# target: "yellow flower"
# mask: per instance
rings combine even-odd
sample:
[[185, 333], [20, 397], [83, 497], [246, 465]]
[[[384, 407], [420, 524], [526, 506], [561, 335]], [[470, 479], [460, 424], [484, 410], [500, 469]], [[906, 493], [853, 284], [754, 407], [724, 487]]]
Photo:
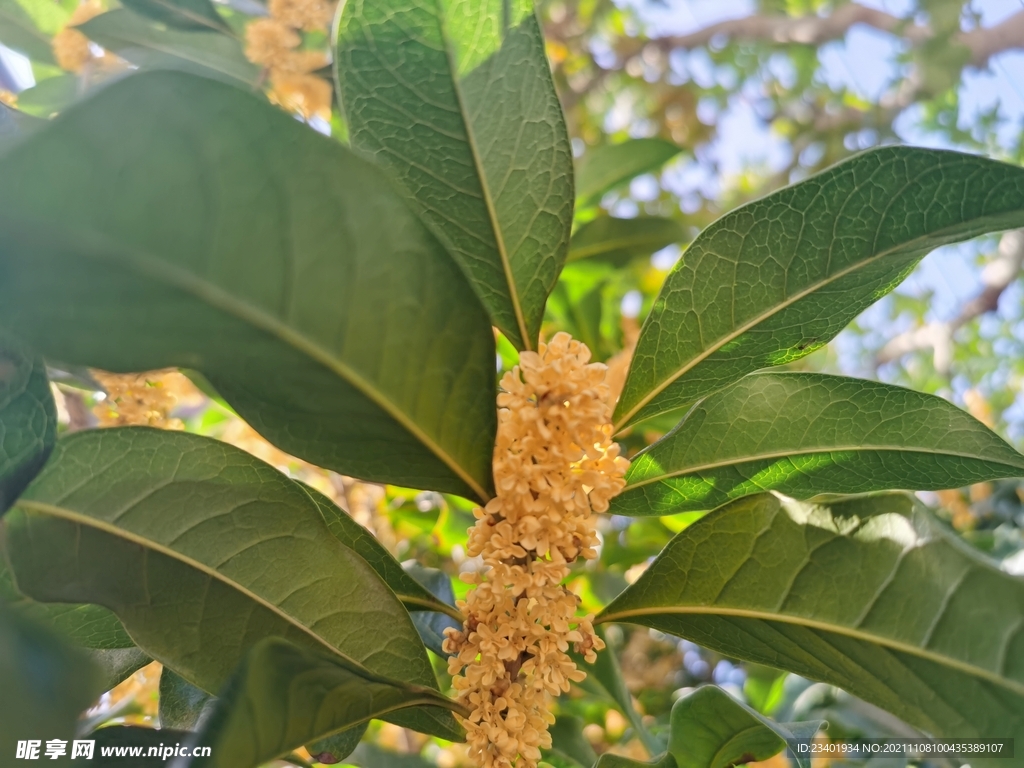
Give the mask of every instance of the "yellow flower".
[[473, 588], [458, 606], [466, 618], [462, 630], [448, 630], [445, 643], [453, 685], [471, 713], [465, 721], [469, 756], [481, 768], [535, 768], [544, 748], [550, 747], [549, 723], [553, 722], [548, 700], [586, 677], [567, 654], [571, 644], [591, 662], [604, 644], [594, 632], [591, 617], [576, 617], [579, 599], [561, 584], [575, 559], [596, 557], [597, 536], [593, 512], [607, 511], [609, 501], [624, 485], [623, 475], [628, 464], [611, 438], [610, 397], [604, 364], [591, 364], [588, 348], [562, 332], [536, 352], [523, 352], [518, 366], [502, 378], [493, 468], [497, 496], [474, 513], [478, 521], [470, 531], [467, 554], [482, 557], [486, 571], [462, 576]]
[[294, 28], [309, 31], [325, 31], [331, 22], [333, 16], [335, 4], [324, 0], [270, 0], [268, 7], [271, 16]]
[[67, 71], [74, 73], [78, 73], [94, 58], [90, 46], [88, 38], [81, 32], [73, 27], [82, 24], [103, 12], [102, 6], [98, 0], [87, 0], [78, 5], [70, 17], [66, 26], [52, 38], [51, 45], [58, 66]]

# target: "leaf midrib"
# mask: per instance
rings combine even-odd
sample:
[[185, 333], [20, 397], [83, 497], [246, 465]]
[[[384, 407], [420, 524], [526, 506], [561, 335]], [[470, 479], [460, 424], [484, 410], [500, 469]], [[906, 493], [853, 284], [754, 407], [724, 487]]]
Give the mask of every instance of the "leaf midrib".
[[698, 615], [726, 616], [789, 624], [845, 636], [852, 639], [902, 652], [983, 679], [1024, 697], [1024, 683], [1007, 679], [989, 670], [971, 665], [965, 662], [935, 653], [917, 646], [839, 625], [794, 616], [747, 609], [725, 608], [710, 606], [664, 606], [650, 609], [631, 609], [599, 615], [594, 624], [627, 621], [632, 617], [667, 615], [677, 616]]
[[621, 493], [677, 477], [730, 466], [734, 466], [761, 460], [787, 458], [791, 456], [803, 456], [846, 451], [858, 453], [871, 451], [878, 452], [924, 454], [983, 461], [1017, 470], [1024, 470], [1024, 463], [1016, 465], [1008, 464], [1001, 460], [989, 459], [970, 454], [951, 451], [946, 451], [915, 447], [911, 448], [897, 448], [890, 446], [879, 446], [867, 444], [853, 444], [819, 448], [791, 450], [751, 455], [745, 457], [728, 459], [717, 462], [694, 466], [663, 474], [634, 483], [628, 483]]
[[446, 17], [441, 0], [434, 0], [434, 6], [437, 13], [438, 24], [444, 48], [445, 57], [460, 117], [463, 124], [472, 160], [479, 182], [482, 196], [486, 209], [505, 277], [519, 332], [525, 351], [533, 350], [519, 297], [518, 291], [491, 191], [476, 141], [474, 130], [466, 105], [456, 67], [455, 56], [451, 48], [446, 22]]
[[88, 236], [102, 247], [90, 249], [87, 256], [99, 261], [112, 261], [154, 279], [162, 280], [190, 294], [205, 303], [271, 334], [285, 343], [323, 365], [350, 384], [379, 407], [438, 458], [485, 502], [491, 499], [485, 489], [444, 450], [421, 430], [417, 424], [346, 364], [279, 320], [229, 294], [220, 287], [166, 261], [137, 252], [111, 246], [105, 236], [95, 232], [81, 230], [80, 237]]
[[[825, 279], [812, 284], [743, 324], [719, 339], [658, 384], [614, 424], [613, 430], [617, 434], [626, 428], [632, 418], [682, 376], [742, 334], [823, 287], [895, 253], [912, 252], [919, 246], [931, 240], [940, 239], [948, 232], [955, 231], [959, 227], [948, 227], [918, 237], [892, 248], [886, 249], [862, 261], [857, 262]], [[981, 216], [976, 221], [988, 219], [990, 216]], [[648, 318], [649, 323], [653, 313]]]

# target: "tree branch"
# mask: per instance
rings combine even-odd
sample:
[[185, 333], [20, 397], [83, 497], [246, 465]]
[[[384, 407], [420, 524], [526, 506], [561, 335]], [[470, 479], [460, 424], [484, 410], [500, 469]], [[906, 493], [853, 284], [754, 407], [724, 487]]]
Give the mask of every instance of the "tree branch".
[[953, 347], [953, 334], [968, 322], [982, 315], [997, 310], [1000, 296], [1018, 277], [1024, 264], [1024, 229], [1007, 231], [1001, 238], [996, 255], [984, 268], [981, 276], [983, 288], [977, 295], [965, 303], [952, 321], [936, 322], [910, 330], [891, 339], [878, 353], [875, 361], [876, 367], [894, 361], [911, 352], [932, 348], [935, 370], [944, 376], [948, 376], [951, 370]]
[[[919, 44], [933, 38], [935, 34], [930, 27], [852, 2], [842, 6], [827, 17], [813, 15], [795, 18], [781, 15], [752, 16], [719, 22], [686, 35], [658, 38], [650, 42], [667, 51], [677, 48], [689, 49], [706, 45], [718, 36], [736, 40], [773, 42], [779, 44], [797, 44], [818, 45], [844, 37], [851, 27], [857, 24], [864, 24], [877, 30], [900, 36], [913, 44]], [[992, 56], [1007, 50], [1024, 47], [1024, 9], [995, 26], [957, 33], [952, 37], [951, 42], [966, 47], [970, 54], [970, 65], [983, 68]]]

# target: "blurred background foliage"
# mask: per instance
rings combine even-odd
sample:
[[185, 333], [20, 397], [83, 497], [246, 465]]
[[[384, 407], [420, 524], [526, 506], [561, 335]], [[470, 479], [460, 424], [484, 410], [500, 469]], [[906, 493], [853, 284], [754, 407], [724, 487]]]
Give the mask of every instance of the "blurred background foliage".
[[[566, 330], [587, 343], [620, 384], [639, 328], [667, 274], [696, 234], [725, 211], [872, 146], [897, 142], [974, 151], [1019, 164], [1024, 155], [1024, 0], [862, 0], [542, 0], [539, 9], [578, 164], [576, 221], [569, 262], [549, 302], [544, 334]], [[181, 1], [133, 0], [0, 0], [0, 143], [11, 124], [52, 116], [102, 82], [137, 67], [184, 65], [249, 85], [322, 132], [345, 142], [345, 125], [331, 94], [326, 22], [271, 30], [281, 11], [256, 0]], [[788, 367], [880, 379], [947, 397], [1024, 449], [1024, 292], [1020, 278], [1024, 254], [1024, 233], [1014, 232], [940, 250], [833, 342]], [[662, 747], [670, 706], [686, 689], [711, 681], [778, 721], [828, 719], [828, 738], [913, 734], [905, 724], [835, 688], [734, 661], [647, 629], [612, 625], [606, 637], [618, 660], [559, 701], [555, 748], [545, 759], [559, 768], [580, 768], [605, 751], [643, 759]], [[473, 521], [471, 504], [454, 497], [358, 482], [292, 459], [261, 439], [195, 375], [169, 371], [129, 377], [76, 370], [52, 371], [64, 430], [125, 423], [195, 431], [236, 444], [329, 495], [399, 558], [447, 573], [457, 597], [465, 593], [457, 574], [480, 566], [465, 555], [466, 531]], [[1024, 484], [1003, 480], [924, 496], [951, 528], [1010, 572], [1024, 576]], [[595, 612], [641, 574], [657, 552], [696, 516], [665, 518], [604, 518], [601, 559], [579, 566], [570, 585]], [[467, 764], [462, 747], [376, 722], [349, 761], [367, 768], [454, 768]], [[151, 663], [101, 699], [88, 715], [98, 721], [157, 723], [159, 666]], [[672, 427], [679, 414], [638, 425], [624, 440], [635, 453]], [[500, 367], [515, 365], [515, 350], [499, 338]]]

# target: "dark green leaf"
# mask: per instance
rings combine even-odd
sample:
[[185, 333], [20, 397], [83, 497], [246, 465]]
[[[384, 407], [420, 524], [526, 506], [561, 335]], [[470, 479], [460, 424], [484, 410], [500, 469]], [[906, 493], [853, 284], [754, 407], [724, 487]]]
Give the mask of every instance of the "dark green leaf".
[[941, 245], [1024, 224], [1024, 169], [971, 155], [905, 147], [886, 147], [863, 153], [811, 178], [730, 212], [700, 234], [671, 272], [645, 321], [615, 418], [618, 429], [666, 411], [685, 406], [755, 370], [795, 360], [826, 344], [865, 308], [897, 286], [927, 252]]
[[573, 715], [558, 715], [549, 730], [552, 740], [552, 747], [544, 753], [544, 761], [558, 765], [578, 766], [582, 768], [589, 768], [598, 760], [593, 748], [584, 735], [583, 730], [584, 723], [582, 719]]
[[47, 64], [56, 64], [51, 47], [51, 38], [66, 22], [69, 14], [56, 2], [40, 2], [36, 0], [0, 0], [0, 43], [22, 53], [35, 61]]
[[640, 217], [627, 219], [604, 216], [587, 223], [573, 234], [568, 257], [569, 262], [587, 258], [597, 259], [621, 266], [638, 257], [647, 257], [672, 244], [684, 241], [687, 235], [681, 224], [675, 220], [659, 217]]
[[581, 201], [589, 202], [615, 187], [645, 173], [654, 172], [683, 150], [678, 145], [658, 138], [631, 139], [620, 143], [589, 148], [579, 162], [576, 187], [577, 195]]
[[[177, 69], [220, 79], [230, 84], [252, 90], [257, 85], [261, 70], [245, 58], [241, 42], [234, 37], [214, 32], [198, 32], [166, 27], [151, 19], [122, 7], [97, 16], [78, 27], [88, 37], [103, 47], [143, 69]], [[161, 0], [143, 0], [149, 4]]]
[[226, 85], [181, 73], [160, 72], [133, 76], [100, 91], [87, 102], [62, 115], [0, 162], [0, 228], [0, 323], [22, 333], [53, 359], [115, 371], [140, 371], [175, 366], [200, 370], [243, 418], [279, 447], [312, 463], [357, 477], [487, 499], [492, 482], [490, 464], [495, 426], [493, 335], [485, 314], [456, 267], [374, 168], [275, 108]]
[[189, 30], [197, 30], [230, 31], [230, 27], [226, 24], [210, 0], [122, 0], [122, 5], [141, 15], [146, 16], [171, 27]]
[[306, 749], [316, 762], [324, 764], [337, 764], [349, 757], [359, 744], [368, 727], [367, 721], [333, 735], [306, 745]]
[[450, 606], [442, 602], [403, 569], [401, 565], [367, 529], [354, 520], [329, 499], [314, 489], [306, 486], [307, 492], [317, 504], [329, 530], [343, 544], [364, 559], [395, 593], [409, 611], [449, 610]]
[[23, 138], [44, 125], [41, 120], [21, 111], [0, 103], [0, 152], [5, 151], [14, 143]]
[[23, 617], [0, 601], [0, 722], [0, 754], [5, 765], [15, 764], [17, 741], [36, 740], [43, 742], [39, 754], [42, 759], [46, 740], [58, 739], [69, 740], [73, 738], [77, 716], [102, 693], [100, 673], [90, 662], [85, 652], [71, 647], [55, 634]]
[[211, 706], [212, 698], [209, 693], [193, 685], [165, 665], [161, 671], [159, 683], [159, 719], [161, 727], [189, 731], [195, 730], [206, 707]]
[[[700, 687], [677, 701], [672, 710], [669, 752], [674, 757], [677, 768], [724, 768], [768, 759], [787, 748], [787, 741], [809, 741], [825, 723], [821, 721], [806, 723], [778, 724], [734, 699], [719, 687], [709, 685]], [[793, 755], [797, 768], [810, 768], [810, 757]]]
[[56, 438], [57, 414], [43, 360], [22, 345], [0, 334], [0, 517], [11, 506], [44, 465], [53, 448]]
[[44, 79], [19, 94], [18, 105], [20, 110], [26, 114], [39, 118], [46, 119], [68, 107], [83, 95], [89, 84], [85, 79], [72, 74], [62, 74]]
[[[590, 686], [599, 686], [601, 691], [615, 703], [622, 714], [628, 719], [636, 734], [650, 754], [657, 754], [664, 750], [664, 745], [659, 743], [645, 727], [639, 714], [633, 704], [633, 698], [627, 687], [615, 652], [610, 649], [603, 653], [598, 653], [595, 664], [587, 664], [582, 655], [572, 652], [571, 654], [578, 667], [586, 671], [588, 676], [584, 683]], [[603, 629], [598, 626], [597, 630], [600, 637], [605, 638]]]
[[812, 373], [756, 373], [698, 403], [674, 430], [635, 458], [627, 472], [627, 489], [613, 501], [612, 512], [625, 515], [659, 515], [711, 509], [733, 499], [771, 489], [802, 500], [823, 493], [858, 493], [889, 489], [935, 489], [960, 487], [987, 480], [1024, 474], [1024, 457], [975, 419], [942, 398], [876, 382]]
[[181, 761], [180, 765], [198, 768], [254, 768], [316, 740], [407, 707], [427, 705], [454, 708], [455, 704], [436, 691], [371, 674], [361, 667], [336, 656], [308, 650], [276, 638], [269, 638], [258, 644], [218, 698], [209, 718], [194, 739], [195, 744], [211, 747], [211, 757]]
[[594, 768], [676, 768], [675, 761], [671, 754], [666, 753], [650, 761], [643, 761], [635, 760], [608, 752], [602, 754], [598, 760], [594, 765]]
[[134, 648], [134, 644], [115, 615], [105, 608], [97, 605], [53, 603], [43, 603], [32, 600], [19, 592], [13, 580], [13, 576], [0, 556], [0, 601], [5, 602], [21, 615], [29, 617], [56, 630], [77, 646], [97, 650], [113, 650]]
[[450, 576], [438, 569], [424, 567], [415, 561], [409, 561], [402, 566], [404, 570], [429, 592], [438, 604], [445, 607], [443, 612], [431, 611], [419, 611], [410, 616], [426, 647], [442, 658], [447, 658], [448, 654], [443, 649], [444, 633], [447, 628], [462, 628], [462, 615], [455, 606], [455, 596]]
[[136, 647], [128, 648], [91, 651], [89, 655], [97, 666], [103, 671], [103, 690], [108, 691], [115, 687], [140, 669], [151, 663], [152, 659]]
[[496, 325], [519, 349], [535, 347], [546, 300], [565, 261], [571, 225], [573, 200], [572, 157], [561, 108], [553, 86], [541, 31], [529, 0], [413, 0], [353, 0], [344, 5], [338, 31], [336, 64], [339, 86], [353, 147], [367, 154], [390, 174], [466, 273]]
[[733, 502], [703, 517], [676, 537], [635, 584], [626, 589], [598, 618], [602, 621], [630, 621], [687, 638], [726, 655], [787, 670], [836, 685], [937, 736], [1024, 736], [1024, 581], [1002, 572], [945, 530], [907, 494], [884, 494], [850, 499], [825, 507], [762, 495]]
[[[278, 635], [365, 665], [371, 671], [422, 686], [436, 686], [430, 663], [406, 611], [388, 587], [362, 559], [331, 536], [306, 489], [249, 454], [221, 442], [191, 434], [143, 428], [120, 428], [76, 433], [59, 442], [51, 462], [7, 517], [7, 551], [19, 588], [36, 600], [98, 603], [115, 612], [140, 648], [207, 692], [219, 690], [248, 648], [264, 637]], [[446, 711], [437, 722], [427, 721], [428, 711], [419, 727], [448, 735], [456, 726]], [[386, 627], [386, 634], [366, 630], [370, 626]]]

